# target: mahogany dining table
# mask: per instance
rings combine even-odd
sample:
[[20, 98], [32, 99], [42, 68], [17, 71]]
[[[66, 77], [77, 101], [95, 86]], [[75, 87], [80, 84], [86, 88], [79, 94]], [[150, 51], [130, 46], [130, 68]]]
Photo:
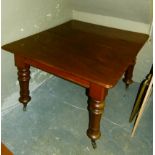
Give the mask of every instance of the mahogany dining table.
[[27, 104], [31, 99], [29, 92], [30, 66], [32, 66], [62, 78], [73, 82], [87, 89], [88, 100], [89, 122], [87, 133], [87, 135], [91, 140], [94, 149], [96, 146], [96, 141], [101, 136], [100, 125], [101, 117], [106, 103], [104, 102], [110, 88], [114, 87], [124, 74], [123, 80], [128, 87], [133, 82], [132, 77], [134, 66], [136, 62], [136, 57], [138, 53], [148, 39], [148, 35], [140, 33], [117, 29], [83, 22], [75, 20], [72, 20], [52, 28], [30, 36], [13, 42], [3, 46], [1, 48], [14, 54], [15, 64], [18, 69], [18, 78], [20, 86], [20, 95], [19, 100], [24, 106], [25, 111]]

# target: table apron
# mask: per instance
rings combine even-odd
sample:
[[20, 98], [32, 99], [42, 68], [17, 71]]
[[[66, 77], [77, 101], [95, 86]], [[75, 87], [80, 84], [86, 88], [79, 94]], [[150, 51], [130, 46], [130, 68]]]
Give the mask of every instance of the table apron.
[[37, 62], [33, 60], [27, 59], [26, 59], [25, 63], [28, 64], [29, 64], [29, 65], [42, 70], [51, 74], [55, 74], [54, 75], [64, 79], [75, 83], [80, 85], [81, 86], [86, 87], [84, 88], [89, 88], [90, 86], [90, 82], [87, 80], [85, 80], [81, 78], [71, 74], [72, 73], [68, 73], [58, 68], [52, 67], [54, 66], [49, 66], [45, 64], [40, 63], [42, 62]]

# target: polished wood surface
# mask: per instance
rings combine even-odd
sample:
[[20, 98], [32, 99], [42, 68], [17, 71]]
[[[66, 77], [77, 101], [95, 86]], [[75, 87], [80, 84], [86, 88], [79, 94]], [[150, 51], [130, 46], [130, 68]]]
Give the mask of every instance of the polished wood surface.
[[1, 145], [1, 155], [13, 155], [13, 154], [2, 142]]
[[15, 64], [18, 69], [18, 77], [20, 85], [20, 96], [19, 101], [24, 104], [24, 108], [31, 99], [29, 95], [29, 82], [30, 76], [29, 67], [33, 66], [60, 77], [73, 82], [87, 88], [89, 100], [88, 99], [89, 120], [89, 124], [87, 132], [88, 137], [92, 140], [93, 147], [96, 148], [95, 140], [97, 140], [101, 135], [100, 126], [100, 122], [102, 114], [104, 110], [105, 98], [108, 93], [108, 89], [116, 85], [118, 80], [122, 77], [123, 73], [125, 72], [124, 82], [128, 85], [132, 82], [132, 74], [136, 57], [136, 56], [148, 38], [148, 35], [115, 29], [82, 22], [73, 20], [58, 26], [23, 39], [14, 42], [3, 46], [2, 48], [10, 52], [14, 53], [15, 59]]
[[[114, 29], [76, 21], [71, 21], [56, 27], [13, 43], [3, 46], [3, 49], [14, 53], [21, 56], [28, 58], [27, 63], [42, 69], [45, 65], [44, 70], [52, 73], [59, 76], [59, 72], [63, 72], [61, 76], [65, 78], [70, 76], [70, 80], [77, 82], [74, 78], [76, 77], [81, 80], [78, 82], [81, 83], [88, 87], [90, 82], [94, 82], [107, 88], [114, 86], [120, 78], [126, 69], [136, 56], [138, 52], [148, 37], [147, 35]], [[74, 77], [72, 80], [72, 75]]]
[[101, 137], [100, 126], [100, 122], [103, 111], [104, 111], [105, 103], [104, 101], [107, 94], [108, 94], [108, 90], [105, 88], [104, 87], [93, 84], [91, 84], [88, 92], [89, 99], [88, 100], [89, 119], [89, 126], [87, 132], [88, 137], [92, 139], [93, 140], [99, 139], [100, 135]]

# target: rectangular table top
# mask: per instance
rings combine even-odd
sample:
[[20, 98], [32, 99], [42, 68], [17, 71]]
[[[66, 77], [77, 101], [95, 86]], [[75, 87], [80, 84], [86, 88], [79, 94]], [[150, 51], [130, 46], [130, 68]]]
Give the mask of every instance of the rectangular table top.
[[124, 72], [128, 66], [135, 58], [137, 54], [144, 44], [148, 38], [148, 35], [111, 28], [82, 22], [80, 21], [72, 20], [63, 24], [39, 33], [28, 37], [3, 46], [3, 49], [36, 62], [36, 63], [56, 69], [90, 82], [94, 82], [103, 86], [107, 88], [114, 86], [121, 77]]

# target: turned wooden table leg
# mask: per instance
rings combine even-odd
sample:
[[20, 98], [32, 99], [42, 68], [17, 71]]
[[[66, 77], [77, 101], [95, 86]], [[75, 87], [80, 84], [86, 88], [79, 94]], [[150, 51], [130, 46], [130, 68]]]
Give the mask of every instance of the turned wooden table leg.
[[125, 82], [126, 86], [127, 89], [131, 83], [132, 85], [133, 81], [133, 79], [132, 81], [134, 67], [136, 63], [136, 60], [134, 60], [132, 64], [130, 64], [125, 72], [123, 80]]
[[25, 66], [21, 68], [22, 67], [17, 67], [18, 69], [18, 77], [20, 88], [20, 95], [19, 100], [22, 104], [23, 103], [24, 106], [23, 109], [25, 112], [27, 104], [31, 99], [31, 97], [29, 95], [29, 88], [30, 72], [30, 66], [26, 65]]
[[101, 117], [104, 109], [105, 103], [104, 105], [104, 100], [107, 94], [107, 89], [106, 89], [103, 87], [96, 85], [92, 84], [89, 90], [89, 98], [88, 102], [89, 118], [89, 127], [87, 131], [87, 134], [89, 138], [90, 138], [92, 142], [93, 148], [96, 148], [96, 143], [95, 141], [100, 138], [101, 134], [100, 129], [100, 123]]
[[30, 95], [29, 94], [29, 88], [30, 72], [30, 65], [26, 64], [25, 64], [23, 59], [18, 57], [15, 57], [16, 62], [15, 60], [15, 62], [18, 70], [18, 79], [20, 87], [20, 95], [19, 100], [23, 105], [24, 106], [23, 109], [25, 112], [28, 103], [31, 99]]

